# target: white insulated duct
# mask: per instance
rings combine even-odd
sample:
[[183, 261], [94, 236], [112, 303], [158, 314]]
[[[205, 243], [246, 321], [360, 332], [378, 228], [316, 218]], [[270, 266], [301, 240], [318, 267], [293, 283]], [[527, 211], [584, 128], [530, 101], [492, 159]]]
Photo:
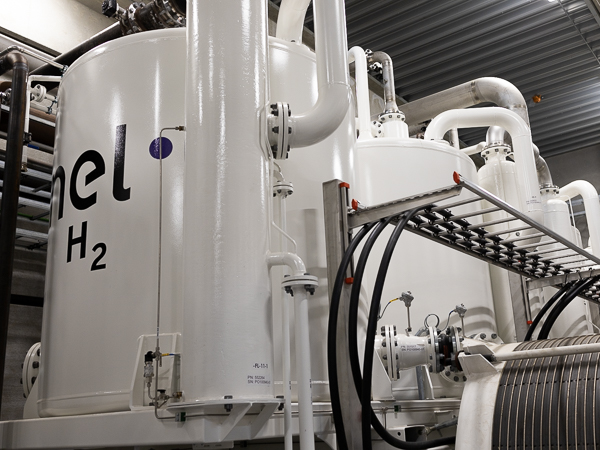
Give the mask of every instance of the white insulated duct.
[[592, 253], [597, 256], [600, 254], [600, 201], [596, 188], [590, 183], [583, 180], [577, 180], [566, 185], [560, 189], [558, 197], [560, 200], [567, 201], [577, 196], [581, 196], [583, 200], [585, 209], [592, 250]]
[[[269, 272], [265, 259], [268, 249], [270, 188], [267, 156], [261, 145], [260, 116], [267, 102], [267, 0], [189, 0], [187, 15], [186, 120], [186, 167], [184, 183], [183, 219], [184, 237], [183, 253], [184, 267], [183, 292], [184, 309], [182, 339], [182, 365], [181, 384], [184, 394], [184, 404], [193, 405], [208, 401], [232, 403], [241, 398], [248, 400], [273, 399], [272, 361], [273, 357]], [[243, 340], [244, 350], [239, 347]]]
[[432, 120], [425, 133], [425, 140], [441, 140], [447, 131], [454, 128], [458, 129], [462, 128], [481, 127], [497, 125], [505, 129], [512, 137], [515, 162], [517, 166], [517, 176], [520, 183], [523, 196], [521, 210], [534, 220], [543, 223], [542, 203], [540, 197], [530, 129], [526, 122], [516, 113], [507, 109], [495, 107], [490, 108], [466, 109], [458, 109], [446, 111], [438, 115]]
[[318, 98], [316, 104], [308, 111], [298, 114], [294, 114], [294, 105], [289, 105], [293, 115], [289, 118], [289, 123], [292, 130], [289, 141], [291, 147], [305, 147], [318, 143], [334, 132], [339, 126], [346, 115], [351, 101], [351, 91], [348, 80], [347, 67], [347, 38], [346, 34], [344, 2], [340, 0], [320, 0], [313, 3], [315, 36], [315, 50], [317, 63]]

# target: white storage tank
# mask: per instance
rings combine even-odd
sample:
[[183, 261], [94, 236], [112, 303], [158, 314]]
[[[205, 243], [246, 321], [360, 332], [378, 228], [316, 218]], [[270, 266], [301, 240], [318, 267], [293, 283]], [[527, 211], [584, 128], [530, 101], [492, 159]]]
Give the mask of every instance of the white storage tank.
[[[64, 191], [60, 180], [54, 190], [43, 338], [39, 409], [43, 416], [95, 413], [129, 409], [130, 391], [135, 370], [138, 336], [156, 333], [158, 253], [159, 171], [155, 140], [162, 128], [184, 125], [185, 29], [173, 29], [133, 35], [99, 46], [72, 65], [61, 84], [55, 163], [65, 171]], [[289, 160], [281, 162], [283, 173], [295, 186], [295, 194], [288, 199], [288, 232], [293, 236], [310, 273], [319, 277], [319, 287], [310, 301], [312, 379], [315, 399], [328, 399], [326, 355], [322, 339], [326, 335], [328, 307], [325, 246], [321, 183], [337, 177], [352, 182], [352, 151], [355, 139], [354, 114], [352, 108], [336, 132], [320, 144], [293, 150]], [[184, 133], [168, 131], [164, 132], [161, 306], [161, 334], [183, 332], [182, 282], [182, 217], [184, 158]], [[270, 101], [288, 101], [296, 114], [309, 109], [317, 100], [316, 62], [314, 54], [304, 46], [270, 38]], [[79, 210], [71, 201], [73, 168], [82, 157], [103, 159], [105, 173], [101, 176], [93, 161], [80, 163], [74, 194], [97, 199], [91, 206]], [[281, 344], [281, 278], [274, 272], [274, 343]], [[280, 346], [275, 348], [275, 373], [265, 375], [270, 382], [281, 380]], [[82, 226], [86, 222], [86, 253], [80, 259]], [[83, 355], [83, 363], [72, 365], [73, 355]], [[102, 267], [91, 271], [95, 258]], [[257, 361], [272, 370], [271, 361]], [[93, 250], [98, 242], [106, 245], [103, 256], [101, 246]], [[70, 241], [71, 262], [66, 261]]]
[[[140, 335], [156, 333], [159, 209], [159, 164], [157, 142], [161, 128], [183, 125], [185, 38], [184, 30], [164, 30], [125, 37], [97, 47], [75, 62], [65, 75], [59, 91], [60, 104], [57, 119], [54, 184], [46, 282], [38, 408], [41, 416], [81, 414], [125, 410], [129, 408], [130, 387], [136, 364], [137, 340]], [[162, 300], [161, 333], [181, 332], [181, 268], [184, 133], [165, 132], [163, 142]]]
[[[398, 298], [405, 291], [411, 291], [414, 298], [410, 310], [413, 333], [421, 327], [426, 316], [431, 313], [438, 315], [441, 321], [440, 327], [444, 326], [451, 310], [462, 302], [468, 309], [465, 319], [466, 334], [483, 333], [489, 337], [496, 333], [496, 328], [488, 265], [471, 257], [405, 231], [400, 238], [390, 265], [381, 302], [382, 311], [390, 299]], [[365, 206], [369, 206], [429, 191], [454, 184], [452, 176], [455, 170], [468, 180], [475, 180], [477, 176], [475, 165], [470, 158], [445, 143], [412, 139], [378, 138], [358, 142], [355, 161], [356, 179], [351, 195]], [[382, 234], [373, 248], [365, 274], [363, 286], [370, 298], [383, 252], [391, 232], [390, 226]], [[459, 395], [464, 383], [462, 376], [454, 383], [454, 373], [451, 378], [443, 375], [432, 377], [436, 397]], [[389, 306], [379, 324], [393, 324], [398, 326], [398, 334], [408, 326], [405, 304], [398, 300]], [[395, 398], [419, 398], [414, 371], [405, 371], [399, 382], [393, 387]], [[450, 320], [450, 325], [461, 326], [460, 318], [454, 313]], [[436, 319], [431, 317], [428, 325], [435, 325]], [[456, 197], [447, 202], [457, 201]]]

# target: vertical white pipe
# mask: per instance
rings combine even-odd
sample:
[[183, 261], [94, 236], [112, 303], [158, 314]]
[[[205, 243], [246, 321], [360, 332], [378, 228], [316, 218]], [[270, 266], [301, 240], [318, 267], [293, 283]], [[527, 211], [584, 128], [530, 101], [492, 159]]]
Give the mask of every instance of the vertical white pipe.
[[[265, 256], [268, 252], [270, 190], [268, 164], [261, 140], [260, 115], [267, 102], [267, 0], [189, 0], [187, 19], [186, 116], [186, 166], [184, 178], [183, 223], [184, 236], [183, 255], [184, 266], [183, 289], [184, 311], [182, 337], [183, 350], [181, 381], [186, 403], [194, 404], [209, 400], [224, 400], [225, 396], [256, 400], [273, 399], [272, 371], [273, 361], [270, 280]], [[240, 339], [250, 348], [239, 351]]]
[[312, 390], [309, 333], [308, 300], [306, 291], [301, 287], [294, 290], [295, 307], [296, 341], [296, 362], [298, 389], [299, 417], [299, 432], [301, 447], [302, 450], [314, 450], [314, 433], [312, 399]]
[[348, 55], [350, 64], [353, 60], [355, 64], [355, 84], [357, 108], [358, 124], [359, 133], [358, 140], [372, 139], [370, 115], [370, 107], [368, 86], [367, 67], [366, 56], [364, 51], [361, 47], [355, 46], [350, 49]]
[[576, 180], [566, 185], [559, 190], [559, 199], [566, 201], [578, 195], [582, 197], [584, 204], [593, 255], [600, 256], [600, 200], [597, 191], [591, 183], [583, 180]]
[[[285, 450], [293, 450], [293, 445], [292, 416], [291, 395], [291, 349], [290, 326], [289, 297], [282, 288], [281, 296], [282, 304], [282, 375], [284, 402], [284, 446]], [[286, 199], [285, 195], [278, 195], [279, 201], [279, 210], [280, 214], [279, 221], [279, 227], [285, 232], [287, 232]], [[287, 242], [285, 236], [279, 232], [280, 240], [280, 252], [287, 252]], [[284, 268], [284, 274], [289, 271]]]

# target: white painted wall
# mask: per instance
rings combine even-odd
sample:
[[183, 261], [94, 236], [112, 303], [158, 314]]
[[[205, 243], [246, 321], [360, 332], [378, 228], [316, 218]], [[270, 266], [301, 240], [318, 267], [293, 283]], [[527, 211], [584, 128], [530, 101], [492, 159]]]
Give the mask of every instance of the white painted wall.
[[93, 6], [96, 1], [88, 0], [83, 4], [75, 0], [0, 0], [0, 27], [39, 43], [49, 48], [61, 53], [69, 50], [90, 37], [114, 23], [114, 19], [109, 19], [101, 14], [99, 6], [92, 9], [86, 5]]

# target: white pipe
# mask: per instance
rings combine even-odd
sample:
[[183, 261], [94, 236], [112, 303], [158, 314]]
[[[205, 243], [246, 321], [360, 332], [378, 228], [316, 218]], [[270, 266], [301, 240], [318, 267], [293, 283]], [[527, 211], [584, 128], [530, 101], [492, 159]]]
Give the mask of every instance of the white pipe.
[[371, 139], [373, 138], [371, 131], [370, 109], [368, 83], [367, 64], [367, 58], [364, 51], [361, 47], [355, 46], [350, 49], [348, 54], [349, 62], [355, 61], [355, 84], [357, 108], [358, 124], [359, 133], [358, 140]]
[[[292, 394], [291, 389], [291, 348], [289, 310], [289, 297], [286, 293], [283, 287], [281, 289], [282, 313], [282, 376], [284, 403], [284, 446], [285, 450], [293, 450], [293, 437], [291, 399]], [[287, 243], [285, 234], [287, 234], [287, 216], [286, 199], [287, 195], [280, 195], [276, 195], [279, 200], [279, 228], [283, 232], [279, 234], [279, 244], [280, 251], [287, 252]], [[280, 167], [273, 160], [272, 162], [277, 168], [272, 171], [277, 181], [284, 182], [284, 178]]]
[[568, 346], [538, 349], [515, 351], [503, 354], [496, 354], [492, 357], [494, 362], [501, 362], [514, 360], [531, 359], [547, 357], [563, 356], [580, 354], [595, 353], [600, 352], [600, 343], [593, 344], [587, 344]]
[[296, 326], [296, 369], [298, 380], [299, 426], [299, 432], [301, 447], [302, 450], [314, 450], [314, 432], [312, 399], [310, 350], [309, 333], [308, 300], [305, 288], [294, 289]]
[[477, 144], [472, 146], [466, 147], [460, 150], [466, 155], [480, 154], [486, 145], [486, 142], [481, 142]]
[[450, 110], [440, 114], [432, 120], [425, 133], [425, 140], [440, 140], [449, 129], [456, 128], [482, 127], [497, 125], [505, 129], [511, 136], [513, 144], [514, 157], [517, 169], [517, 176], [521, 185], [523, 201], [522, 209], [530, 218], [541, 223], [543, 219], [542, 205], [540, 196], [530, 129], [526, 122], [516, 113], [508, 109], [496, 107], [485, 108]]
[[317, 65], [318, 98], [316, 104], [306, 112], [297, 115], [293, 114], [294, 105], [290, 105], [292, 115], [289, 119], [289, 123], [292, 130], [289, 141], [291, 148], [311, 146], [325, 139], [338, 128], [348, 111], [351, 99], [351, 92], [348, 80], [347, 69], [347, 43], [344, 4], [343, 0], [316, 0], [313, 4], [315, 35], [315, 48]]
[[600, 201], [597, 191], [591, 183], [583, 180], [578, 180], [570, 183], [563, 187], [559, 191], [558, 198], [564, 201], [567, 201], [579, 195], [583, 198], [589, 232], [590, 236], [592, 251], [593, 255], [600, 255]]
[[288, 41], [302, 43], [302, 38], [306, 13], [311, 0], [282, 0], [280, 7], [277, 22], [276, 37]]
[[306, 268], [304, 263], [301, 258], [297, 255], [293, 253], [287, 252], [271, 252], [267, 254], [266, 260], [268, 267], [278, 266], [285, 265], [291, 268], [294, 276], [300, 275], [304, 275], [306, 272]]

